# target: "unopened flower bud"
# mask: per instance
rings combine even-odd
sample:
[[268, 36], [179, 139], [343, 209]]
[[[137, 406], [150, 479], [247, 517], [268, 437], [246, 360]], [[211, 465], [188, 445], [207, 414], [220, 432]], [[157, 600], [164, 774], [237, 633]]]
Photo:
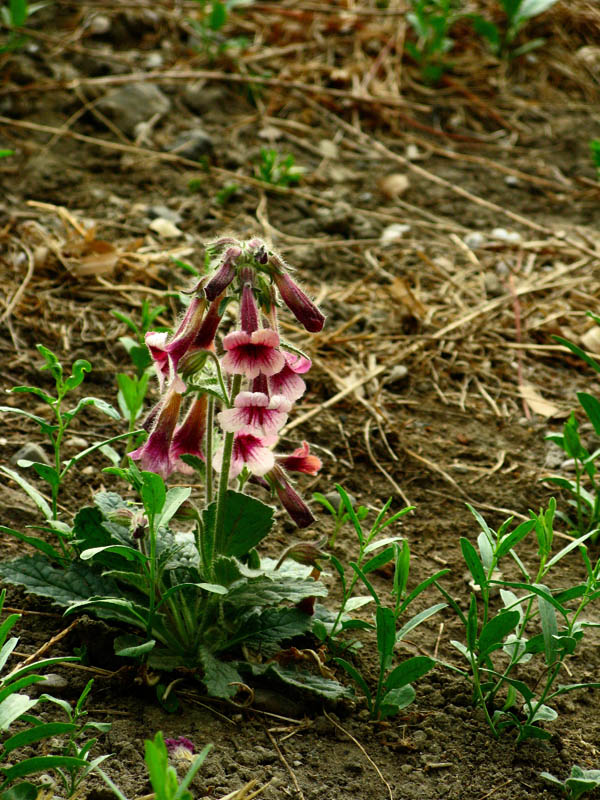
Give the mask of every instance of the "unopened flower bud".
[[219, 267], [207, 284], [205, 288], [205, 294], [208, 299], [212, 301], [222, 293], [229, 285], [235, 276], [235, 264], [242, 252], [240, 246], [234, 245], [227, 249], [223, 260]]
[[204, 368], [208, 355], [208, 351], [197, 351], [186, 354], [179, 363], [179, 370], [184, 382], [194, 375], [200, 373]]
[[318, 332], [322, 330], [325, 321], [325, 317], [316, 306], [298, 286], [292, 279], [286, 271], [274, 272], [273, 277], [282, 299], [296, 318], [305, 328], [308, 332]]
[[277, 570], [286, 558], [290, 558], [298, 563], [303, 565], [316, 567], [320, 570], [318, 559], [326, 556], [326, 553], [321, 549], [327, 540], [324, 538], [314, 542], [298, 542], [291, 545], [283, 552], [276, 565]]

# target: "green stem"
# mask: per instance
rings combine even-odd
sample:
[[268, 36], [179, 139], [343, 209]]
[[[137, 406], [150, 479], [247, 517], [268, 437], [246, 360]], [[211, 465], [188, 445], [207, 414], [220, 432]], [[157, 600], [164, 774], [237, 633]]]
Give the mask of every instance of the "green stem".
[[[211, 566], [214, 558], [214, 552], [216, 543], [221, 539], [224, 524], [226, 493], [227, 493], [232, 454], [235, 433], [227, 433], [224, 441], [222, 466], [219, 479], [215, 528]], [[230, 399], [230, 406], [232, 406], [235, 398], [241, 389], [242, 375], [235, 375], [232, 384]]]

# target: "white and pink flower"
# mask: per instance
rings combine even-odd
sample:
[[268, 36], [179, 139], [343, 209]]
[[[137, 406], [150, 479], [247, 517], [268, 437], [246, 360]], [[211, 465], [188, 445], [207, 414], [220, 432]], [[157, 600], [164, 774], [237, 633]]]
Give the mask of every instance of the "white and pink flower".
[[[251, 473], [260, 476], [264, 475], [275, 466], [275, 457], [270, 447], [275, 441], [275, 437], [259, 437], [250, 433], [239, 432], [234, 435], [233, 448], [229, 473], [229, 480], [233, 479], [239, 475], [246, 466]], [[217, 472], [221, 470], [223, 462], [223, 446], [214, 453], [213, 465]]]
[[276, 331], [267, 328], [257, 330], [251, 333], [243, 331], [234, 331], [223, 338], [223, 345], [226, 351], [221, 363], [222, 369], [227, 373], [244, 375], [251, 380], [261, 374], [271, 376], [281, 372], [286, 363], [283, 353], [279, 349], [279, 336]]
[[307, 442], [303, 441], [302, 446], [294, 450], [291, 455], [276, 455], [276, 462], [290, 472], [298, 472], [316, 476], [321, 468], [322, 464], [321, 460], [316, 456], [310, 453], [310, 448]]
[[306, 373], [312, 367], [312, 362], [306, 357], [298, 354], [287, 352], [283, 352], [284, 363], [281, 369], [277, 373], [269, 375], [268, 382], [269, 391], [271, 395], [282, 395], [292, 403], [298, 400], [304, 393], [306, 389], [305, 381], [299, 375]]
[[235, 399], [233, 408], [227, 409], [219, 413], [217, 417], [222, 427], [225, 432], [243, 432], [267, 437], [276, 435], [286, 422], [292, 403], [283, 396], [277, 395], [270, 397], [261, 392], [249, 392], [245, 391], [239, 393]]

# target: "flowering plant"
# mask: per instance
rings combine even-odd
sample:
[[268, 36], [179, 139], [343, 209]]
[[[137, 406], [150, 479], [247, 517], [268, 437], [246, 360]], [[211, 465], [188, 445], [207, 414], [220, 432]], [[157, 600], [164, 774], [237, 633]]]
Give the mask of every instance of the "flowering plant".
[[[315, 561], [321, 551], [305, 542], [288, 547], [279, 561], [259, 557], [255, 548], [271, 530], [275, 509], [253, 495], [265, 490], [276, 496], [297, 526], [304, 529], [314, 521], [310, 509], [293, 486], [289, 472], [316, 474], [321, 464], [305, 442], [291, 453], [279, 452], [276, 439], [294, 404], [307, 388], [302, 377], [312, 365], [308, 357], [281, 338], [277, 317], [281, 300], [309, 332], [321, 331], [325, 318], [293, 280], [286, 264], [259, 239], [242, 242], [226, 237], [209, 246], [212, 270], [193, 287], [188, 308], [174, 334], [148, 331], [145, 340], [156, 369], [161, 396], [143, 425], [148, 434], [144, 443], [129, 453], [129, 466], [105, 469], [128, 482], [138, 500], [125, 500], [113, 492], [97, 494], [94, 507], [82, 508], [74, 519], [73, 536], [79, 559], [67, 570], [59, 570], [42, 555], [1, 565], [2, 576], [69, 607], [66, 613], [93, 610], [101, 616], [134, 626], [139, 632], [117, 638], [116, 649], [119, 655], [140, 658], [152, 668], [200, 668], [206, 688], [214, 695], [232, 696], [242, 681], [242, 672], [272, 672], [330, 694], [340, 694], [344, 688], [324, 674], [299, 676], [294, 669], [266, 659], [278, 654], [281, 642], [311, 630], [314, 598], [326, 595]], [[198, 503], [190, 486], [165, 484], [181, 474], [189, 480], [196, 472], [200, 474], [203, 498]], [[220, 330], [231, 303], [237, 303], [236, 328], [219, 339]], [[221, 661], [220, 654], [238, 652], [243, 644], [244, 662]], [[192, 521], [193, 529], [182, 528], [182, 520]]]

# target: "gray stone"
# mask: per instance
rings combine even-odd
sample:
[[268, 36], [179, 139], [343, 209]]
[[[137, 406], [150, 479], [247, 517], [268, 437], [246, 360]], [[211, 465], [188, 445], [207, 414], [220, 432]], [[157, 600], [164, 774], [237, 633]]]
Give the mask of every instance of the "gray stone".
[[[341, 497], [337, 491], [332, 491], [324, 495], [325, 499], [328, 500], [335, 510], [338, 511], [341, 503]], [[355, 497], [351, 494], [347, 493], [348, 498], [353, 506], [355, 506], [357, 501]]]
[[221, 108], [223, 104], [223, 89], [219, 86], [207, 86], [204, 81], [197, 81], [186, 86], [183, 95], [183, 99], [186, 105], [194, 112], [201, 115], [214, 108]]
[[44, 692], [59, 692], [65, 689], [69, 686], [68, 680], [61, 675], [53, 673], [49, 673], [44, 676], [43, 680], [29, 687], [28, 691], [37, 694]]
[[24, 460], [34, 462], [38, 462], [48, 464], [50, 463], [49, 459], [44, 450], [38, 445], [34, 443], [26, 443], [11, 457], [10, 462], [16, 466], [20, 460]]
[[148, 207], [148, 216], [152, 219], [160, 218], [165, 219], [177, 225], [182, 221], [182, 216], [176, 211], [161, 204], [159, 204]]
[[169, 148], [170, 151], [189, 159], [198, 161], [203, 157], [212, 153], [213, 149], [213, 143], [209, 134], [203, 128], [197, 127], [191, 130], [187, 131], [180, 134]]
[[97, 109], [110, 118], [118, 128], [128, 135], [134, 135], [136, 126], [150, 119], [157, 114], [162, 115], [166, 114], [171, 108], [171, 102], [159, 88], [151, 83], [132, 83], [110, 91], [97, 103]]

